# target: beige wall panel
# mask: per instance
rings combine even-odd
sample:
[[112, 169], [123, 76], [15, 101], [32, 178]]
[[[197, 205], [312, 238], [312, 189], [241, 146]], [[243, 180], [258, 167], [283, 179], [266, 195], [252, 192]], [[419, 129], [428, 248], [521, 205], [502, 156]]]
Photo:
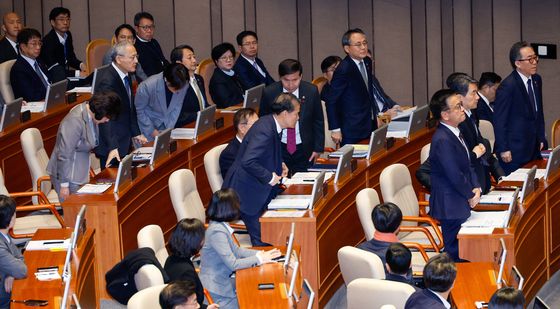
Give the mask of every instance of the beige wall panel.
[[[185, 10], [176, 11], [174, 16], [173, 7], [173, 0], [143, 0], [143, 10], [149, 12], [153, 15], [156, 27], [154, 36], [160, 44], [165, 57], [168, 58], [171, 50], [175, 45], [175, 26], [179, 26], [178, 21], [192, 20], [190, 12], [194, 12], [190, 8]], [[190, 18], [180, 18], [181, 14], [188, 14]], [[185, 1], [177, 1], [182, 3]], [[207, 19], [209, 19], [209, 15], [207, 15]]]
[[426, 0], [426, 34], [427, 56], [427, 65], [428, 71], [427, 70], [428, 87], [428, 101], [435, 92], [443, 87], [443, 83], [442, 78], [443, 74], [442, 69], [442, 44], [441, 13], [440, 0]]
[[520, 22], [521, 18], [520, 11], [520, 4], [519, 0], [493, 0], [494, 24], [493, 23], [494, 34], [494, 71], [498, 74], [505, 78], [512, 70], [508, 57], [509, 51], [513, 43], [521, 39], [521, 27]]
[[[89, 23], [89, 15], [87, 3], [83, 0], [63, 0], [63, 6], [69, 9], [71, 13], [71, 18], [72, 18], [70, 30], [72, 34], [73, 38], [73, 42], [74, 50], [78, 59], [82, 60], [85, 64], [86, 61], [85, 52], [86, 47], [90, 40], [89, 33], [90, 28]], [[100, 21], [96, 21], [92, 20], [93, 25], [104, 23]]]
[[312, 81], [315, 77], [320, 75], [320, 71], [313, 71], [313, 62], [311, 20], [311, 0], [299, 0], [297, 3], [298, 40], [298, 60], [302, 63], [303, 71], [303, 80]]
[[13, 3], [12, 1], [1, 1], [0, 4], [0, 16], [3, 16], [5, 13], [10, 12], [14, 10]]
[[412, 43], [413, 81], [413, 103], [418, 106], [426, 105], [428, 101], [428, 78], [427, 55], [427, 48], [426, 39], [427, 35], [426, 12], [426, 4], [424, 0], [416, 0], [411, 2]]
[[348, 0], [348, 28], [358, 28], [362, 29], [365, 33], [370, 43], [368, 47], [374, 52], [376, 47], [371, 40], [373, 39], [375, 30], [373, 24], [373, 14], [373, 2], [377, 2], [376, 0], [372, 1], [373, 0]]
[[111, 40], [113, 36], [114, 31], [120, 24], [125, 23], [125, 7], [123, 1], [125, 0], [94, 0], [89, 2], [90, 22], [91, 27], [90, 36], [92, 40], [101, 38]]
[[[222, 0], [210, 0], [211, 23], [211, 30], [212, 35], [211, 42], [211, 46], [214, 46], [222, 42], [223, 42], [222, 34], [222, 15], [221, 17], [222, 10], [221, 6]], [[210, 51], [208, 53], [210, 56]]]
[[298, 54], [297, 47], [297, 19], [296, 0], [286, 0], [282, 1], [270, 0], [259, 0], [256, 4], [257, 20], [257, 32], [259, 35], [259, 56], [263, 61], [268, 71], [275, 80], [278, 80], [277, 68], [279, 63], [286, 58], [297, 58]]
[[17, 13], [20, 17], [22, 19], [22, 23], [24, 22], [25, 16], [25, 1], [23, 0], [18, 0], [13, 2], [14, 6], [13, 7], [13, 11]]
[[43, 16], [43, 29], [38, 29], [44, 34], [42, 35], [46, 35], [51, 29], [52, 28], [50, 24], [49, 18], [49, 14], [51, 10], [55, 7], [62, 6], [62, 1], [60, 0], [36, 0], [36, 2], [42, 2]]
[[245, 29], [245, 19], [244, 0], [227, 0], [222, 2], [222, 10], [221, 17], [222, 15], [223, 39], [224, 42], [228, 42], [232, 44], [237, 48], [236, 37], [238, 33]]
[[[199, 61], [210, 57], [210, 53], [212, 45], [211, 36], [210, 1], [202, 1], [190, 0], [188, 1], [175, 1], [175, 17], [176, 45], [187, 44], [193, 47]], [[167, 58], [173, 46], [165, 54]]]
[[410, 14], [410, 1], [406, 0], [400, 0], [398, 1], [375, 1], [373, 6], [374, 20], [374, 38], [375, 52], [374, 57], [376, 62], [375, 69], [375, 74], [381, 83], [385, 91], [397, 102], [407, 105], [411, 105], [413, 100], [412, 91], [412, 48]]
[[442, 52], [441, 56], [442, 66], [442, 76], [444, 84], [446, 78], [450, 73], [455, 72], [455, 63], [454, 56], [455, 58], [454, 45], [454, 34], [453, 11], [453, 4], [451, 0], [441, 1], [441, 46]]
[[127, 23], [134, 26], [134, 15], [139, 12], [142, 11], [142, 0], [119, 0], [124, 2], [125, 19], [125, 23]]
[[257, 25], [256, 24], [256, 0], [244, 0], [245, 22], [245, 29], [250, 30], [255, 30]]
[[[25, 0], [25, 26], [31, 28], [37, 29], [42, 33], [43, 22], [42, 24], [43, 15], [40, 1], [30, 0]], [[44, 18], [48, 18], [48, 16]]]
[[454, 71], [463, 72], [472, 75], [472, 46], [471, 23], [471, 5], [470, 0], [455, 0], [453, 1], [454, 47]]
[[472, 34], [473, 44], [472, 42], [473, 50], [473, 77], [477, 79], [479, 78], [482, 72], [493, 71], [493, 46], [492, 11], [492, 2], [485, 0], [473, 0], [472, 5], [473, 14], [472, 15]]

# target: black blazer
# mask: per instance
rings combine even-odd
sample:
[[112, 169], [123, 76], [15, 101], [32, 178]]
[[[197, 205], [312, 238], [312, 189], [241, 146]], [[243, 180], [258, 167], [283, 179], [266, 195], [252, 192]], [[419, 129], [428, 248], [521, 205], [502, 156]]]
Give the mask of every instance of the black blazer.
[[[99, 124], [99, 145], [95, 150], [96, 154], [102, 157], [106, 157], [111, 150], [118, 148], [120, 158], [124, 157], [128, 153], [132, 143], [131, 138], [141, 134], [137, 120], [136, 109], [133, 102], [130, 102], [126, 89], [118, 73], [111, 64], [107, 69], [98, 72], [98, 79], [96, 91], [113, 91], [119, 96], [121, 100], [119, 116], [115, 119], [111, 119], [108, 123]], [[132, 101], [134, 100], [134, 94], [132, 94]]]
[[230, 76], [226, 74], [220, 69], [216, 67], [210, 81], [209, 87], [209, 91], [213, 101], [217, 106], [219, 108], [224, 108], [241, 103], [242, 103], [244, 99], [243, 94], [243, 87], [238, 79], [237, 72], [234, 76]]
[[233, 69], [237, 74], [242, 85], [244, 90], [248, 89], [263, 83], [267, 85], [267, 86], [273, 83], [274, 79], [271, 77], [263, 63], [259, 58], [255, 58], [255, 60], [258, 65], [264, 72], [266, 76], [264, 78], [261, 73], [242, 56], [240, 55], [237, 59]]
[[0, 42], [0, 63], [2, 63], [6, 61], [15, 59], [19, 56], [18, 55], [6, 37], [4, 37]]
[[63, 44], [61, 44], [57, 35], [54, 29], [50, 29], [52, 30], [43, 38], [43, 45], [41, 49], [41, 53], [39, 58], [43, 61], [48, 68], [51, 68], [54, 64], [58, 63], [64, 67], [68, 66], [73, 68], [76, 70], [80, 70], [80, 64], [82, 61], [77, 59], [76, 55], [74, 51], [72, 35], [69, 30], [67, 33], [67, 37], [65, 42], [66, 48], [66, 58], [64, 53], [65, 48]]
[[[15, 99], [21, 97], [26, 101], [41, 101], [45, 99], [46, 93], [46, 88], [35, 70], [22, 56], [18, 56], [17, 60], [12, 67], [10, 74], [10, 80]], [[38, 62], [40, 67], [43, 72], [50, 79], [46, 68], [39, 60]]]
[[[189, 87], [185, 95], [183, 104], [177, 121], [175, 127], [180, 128], [192, 122], [196, 121], [197, 113], [200, 109], [199, 101], [194, 91], [190, 84], [186, 87]], [[201, 92], [205, 102], [205, 108], [208, 107], [208, 103], [205, 90], [203, 77], [195, 73], [195, 77], [198, 86]]]
[[142, 67], [145, 73], [148, 77], [155, 74], [162, 72], [164, 67], [169, 63], [163, 54], [161, 47], [157, 40], [153, 39], [148, 42], [142, 42], [140, 39], [136, 38], [135, 47], [138, 54], [138, 60]]
[[[301, 81], [299, 88], [299, 96], [301, 103], [299, 126], [303, 149], [306, 159], [310, 156], [313, 151], [320, 152], [324, 152], [324, 121], [320, 97], [319, 93], [316, 86], [306, 81]], [[278, 95], [282, 93], [283, 89], [281, 82], [278, 81], [265, 88], [262, 97], [259, 110], [259, 115], [262, 116], [272, 113], [271, 106]]]
[[225, 148], [220, 155], [219, 159], [220, 171], [223, 179], [226, 176], [229, 169], [232, 165], [236, 158], [241, 144], [237, 138], [238, 137], [234, 137], [228, 144]]
[[398, 104], [388, 96], [385, 92], [377, 78], [372, 73], [372, 82], [378, 91], [381, 98], [380, 98], [383, 103], [383, 107], [381, 111], [382, 112], [384, 112], [396, 105]]
[[165, 263], [164, 270], [169, 275], [170, 282], [177, 281], [192, 281], [195, 285], [195, 290], [197, 297], [197, 302], [200, 304], [201, 308], [206, 308], [206, 305], [204, 305], [204, 293], [203, 286], [199, 278], [194, 266], [192, 262], [189, 258], [185, 258], [174, 255], [170, 255], [167, 259]]
[[478, 117], [478, 119], [490, 121], [493, 125], [493, 115], [494, 113], [482, 98], [481, 97], [478, 101], [477, 107], [475, 111]]
[[436, 309], [444, 309], [446, 308], [441, 300], [433, 293], [426, 289], [425, 289], [414, 292], [408, 299], [405, 305], [405, 309], [423, 309], [427, 308]]

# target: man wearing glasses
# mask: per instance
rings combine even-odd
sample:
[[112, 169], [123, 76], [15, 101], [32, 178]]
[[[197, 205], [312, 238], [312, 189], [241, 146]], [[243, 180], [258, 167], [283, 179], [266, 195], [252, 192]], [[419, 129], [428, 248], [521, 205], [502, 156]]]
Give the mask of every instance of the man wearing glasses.
[[536, 72], [539, 59], [530, 44], [524, 41], [513, 44], [509, 54], [510, 62], [514, 70], [500, 85], [496, 94], [494, 113], [494, 128], [496, 137], [495, 150], [506, 175], [514, 171], [530, 161], [542, 158], [539, 151], [547, 146], [544, 131], [544, 121], [542, 97], [542, 79]]
[[274, 82], [274, 80], [267, 71], [262, 60], [257, 57], [258, 51], [258, 38], [256, 33], [252, 31], [243, 31], [237, 35], [236, 40], [240, 50], [240, 54], [233, 68], [234, 71], [239, 75], [239, 79], [242, 85], [244, 90], [248, 89], [263, 83], [268, 86]]
[[164, 56], [160, 45], [156, 39], [154, 39], [155, 25], [153, 16], [147, 12], [139, 12], [134, 17], [134, 23], [137, 35], [137, 39], [134, 45], [138, 54], [138, 61], [141, 65], [145, 73], [148, 77], [155, 74], [161, 73], [163, 69], [169, 62]]

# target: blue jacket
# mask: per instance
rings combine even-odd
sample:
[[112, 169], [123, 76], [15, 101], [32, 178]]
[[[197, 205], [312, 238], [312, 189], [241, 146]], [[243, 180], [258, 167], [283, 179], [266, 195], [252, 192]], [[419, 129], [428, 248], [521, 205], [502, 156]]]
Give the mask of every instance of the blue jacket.
[[255, 58], [255, 60], [258, 65], [264, 72], [266, 76], [263, 77], [257, 69], [242, 56], [240, 55], [237, 60], [233, 68], [240, 81], [242, 85], [244, 90], [254, 87], [263, 83], [269, 85], [275, 81], [270, 75], [266, 69], [263, 62], [259, 58]]

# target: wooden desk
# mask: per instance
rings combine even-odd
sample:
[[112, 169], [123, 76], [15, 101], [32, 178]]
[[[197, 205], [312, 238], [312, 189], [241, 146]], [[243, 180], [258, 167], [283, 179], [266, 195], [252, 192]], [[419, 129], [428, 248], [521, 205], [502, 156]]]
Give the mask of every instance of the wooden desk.
[[488, 302], [493, 294], [497, 289], [496, 280], [497, 274], [495, 274], [493, 263], [487, 262], [473, 262], [471, 263], [457, 263], [457, 275], [455, 283], [451, 293], [452, 304], [459, 309], [468, 309], [475, 308], [475, 301], [481, 301]]
[[[86, 216], [88, 227], [96, 229], [96, 255], [98, 259], [98, 289], [102, 298], [106, 299], [110, 298], [105, 289], [105, 274], [130, 251], [137, 248], [137, 241], [136, 236], [139, 230], [148, 224], [158, 224], [162, 229], [167, 240], [177, 222], [176, 216], [171, 202], [168, 187], [168, 179], [171, 173], [179, 169], [187, 168], [193, 171], [196, 178], [198, 192], [205, 204], [209, 201], [212, 193], [204, 168], [203, 158], [205, 153], [215, 146], [229, 142], [234, 136], [232, 121], [233, 115], [217, 113], [216, 117], [225, 117], [225, 126], [217, 131], [207, 132], [195, 141], [189, 140], [179, 140], [176, 151], [172, 154], [165, 157], [154, 165], [135, 169], [137, 175], [132, 184], [117, 194], [113, 194], [113, 186], [102, 194], [72, 194], [63, 204], [65, 224], [72, 226], [81, 205], [88, 205]], [[92, 181], [109, 179], [113, 181], [116, 179], [117, 168], [108, 168], [95, 177]]]
[[[64, 285], [62, 280], [47, 281], [38, 281], [34, 274], [37, 268], [58, 265], [60, 273], [64, 267], [66, 252], [32, 251], [25, 251], [24, 256], [25, 262], [28, 268], [28, 274], [26, 279], [15, 280], [12, 295], [12, 299], [18, 300], [33, 299], [37, 299], [48, 300], [48, 306], [41, 308], [60, 308], [60, 304], [64, 289]], [[99, 308], [95, 270], [96, 266], [94, 248], [94, 231], [88, 228], [78, 244], [76, 251], [72, 258], [72, 272], [73, 276], [71, 282], [70, 293], [76, 293], [82, 308]], [[34, 235], [33, 240], [63, 239], [70, 237], [72, 229], [39, 229]], [[12, 303], [10, 308], [28, 308], [24, 304], [16, 303]]]
[[6, 182], [6, 186], [9, 192], [17, 192], [30, 191], [32, 187], [32, 183], [30, 173], [23, 152], [20, 140], [20, 136], [23, 131], [28, 128], [37, 128], [41, 133], [47, 154], [51, 153], [56, 141], [56, 136], [60, 122], [67, 114], [70, 109], [77, 104], [89, 100], [91, 94], [80, 94], [76, 102], [68, 105], [59, 106], [44, 113], [32, 113], [31, 120], [8, 128], [4, 131], [0, 133], [0, 163]]
[[[291, 222], [296, 222], [296, 229], [294, 242], [301, 245], [302, 259], [304, 263], [302, 270], [304, 278], [308, 280], [318, 296], [318, 301], [314, 303], [314, 308], [322, 308], [343, 283], [343, 279], [338, 264], [337, 253], [340, 248], [347, 245], [355, 246], [366, 240], [357, 213], [355, 202], [356, 194], [362, 189], [367, 187], [374, 188], [380, 193], [379, 184], [379, 176], [384, 168], [394, 163], [402, 163], [407, 165], [412, 175], [419, 165], [420, 151], [423, 146], [431, 142], [432, 130], [424, 129], [407, 140], [399, 139], [390, 150], [383, 150], [369, 160], [358, 160], [357, 168], [350, 177], [337, 184], [329, 182], [327, 192], [314, 210], [309, 212], [302, 218], [260, 218], [263, 241], [276, 245], [283, 245], [290, 232]], [[416, 188], [421, 188], [413, 176], [412, 179]]]

